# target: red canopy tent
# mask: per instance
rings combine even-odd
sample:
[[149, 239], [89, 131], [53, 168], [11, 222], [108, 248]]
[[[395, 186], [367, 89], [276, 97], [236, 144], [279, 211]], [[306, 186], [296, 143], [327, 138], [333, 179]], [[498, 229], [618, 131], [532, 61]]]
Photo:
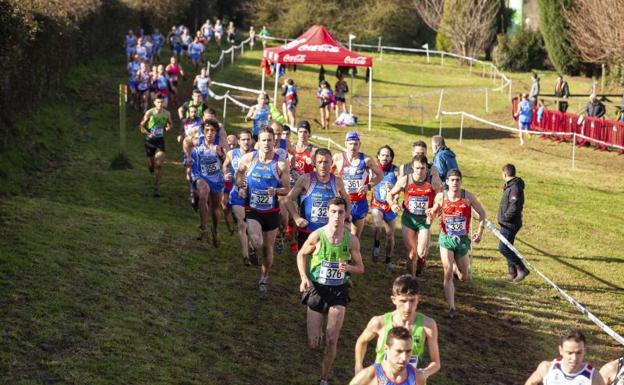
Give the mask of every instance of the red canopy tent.
[[[276, 63], [276, 73], [278, 73], [280, 65], [297, 64], [321, 64], [351, 67], [368, 67], [370, 72], [369, 83], [369, 131], [371, 127], [372, 83], [372, 57], [359, 54], [348, 49], [336, 40], [324, 26], [314, 25], [299, 37], [288, 43], [279, 47], [264, 49], [263, 58], [272, 63]], [[274, 101], [277, 99], [278, 80], [278, 76], [275, 77]], [[262, 89], [264, 90], [264, 71]]]

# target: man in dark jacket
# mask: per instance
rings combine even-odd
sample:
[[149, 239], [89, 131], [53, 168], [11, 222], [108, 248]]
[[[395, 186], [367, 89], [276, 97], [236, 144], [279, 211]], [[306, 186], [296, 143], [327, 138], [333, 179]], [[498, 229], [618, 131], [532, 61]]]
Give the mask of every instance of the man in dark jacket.
[[600, 118], [604, 117], [606, 112], [604, 104], [602, 102], [598, 101], [595, 94], [591, 94], [590, 99], [588, 103], [585, 108], [584, 112], [587, 116]]
[[[503, 191], [503, 195], [500, 203], [497, 217], [501, 233], [512, 245], [515, 237], [522, 225], [522, 213], [524, 202], [524, 183], [522, 179], [516, 176], [515, 166], [512, 164], [506, 164], [503, 168], [502, 174], [505, 184]], [[521, 281], [530, 273], [518, 256], [501, 241], [498, 248], [501, 253], [507, 260], [509, 272], [506, 279], [517, 283]]]
[[447, 173], [450, 170], [455, 168], [459, 169], [456, 159], [456, 155], [445, 145], [445, 141], [443, 137], [439, 135], [432, 136], [432, 150], [434, 154], [433, 162], [433, 166], [437, 169], [440, 180], [445, 184]]

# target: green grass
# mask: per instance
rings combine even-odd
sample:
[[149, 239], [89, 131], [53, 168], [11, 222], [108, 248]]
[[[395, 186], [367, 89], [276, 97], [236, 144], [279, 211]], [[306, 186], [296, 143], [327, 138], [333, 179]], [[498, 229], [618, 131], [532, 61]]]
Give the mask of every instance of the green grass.
[[[121, 57], [74, 70], [66, 99], [52, 102], [21, 123], [24, 132], [32, 132], [44, 155], [33, 165], [19, 160], [37, 158], [37, 152], [25, 154], [19, 145], [1, 158], [15, 177], [7, 190], [19, 194], [0, 200], [0, 382], [14, 384], [312, 384], [317, 380], [320, 355], [305, 348], [305, 308], [299, 304], [298, 281], [294, 255], [277, 256], [268, 296], [261, 299], [256, 290], [257, 270], [241, 266], [237, 239], [221, 228], [222, 247], [218, 250], [195, 241], [197, 218], [186, 202], [186, 188], [180, 165], [180, 150], [172, 133], [167, 134], [167, 162], [160, 201], [151, 197], [151, 177], [144, 166], [142, 139], [137, 133], [138, 113], [128, 113], [128, 158], [135, 168], [112, 172], [110, 162], [118, 153], [117, 83], [125, 81]], [[465, 175], [465, 187], [478, 195], [490, 218], [494, 218], [501, 192], [500, 168], [512, 160], [527, 183], [525, 221], [517, 242], [518, 248], [541, 270], [620, 333], [624, 333], [624, 260], [618, 246], [624, 235], [624, 217], [616, 209], [624, 204], [624, 185], [619, 175], [624, 163], [619, 155], [577, 148], [577, 168], [571, 171], [571, 146], [533, 139], [521, 147], [514, 136], [466, 121], [462, 143], [457, 142], [459, 118], [443, 118], [442, 127]], [[489, 233], [474, 252], [474, 281], [460, 285], [457, 296], [462, 319], [446, 320], [438, 252], [432, 247], [431, 266], [421, 281], [424, 296], [421, 309], [439, 322], [443, 369], [429, 384], [511, 384], [523, 382], [540, 360], [556, 356], [556, 333], [564, 327], [579, 326], [589, 334], [589, 360], [599, 365], [617, 356], [618, 346], [532, 273], [523, 285], [509, 285], [501, 279], [506, 264], [497, 251], [495, 237]], [[421, 57], [384, 53], [383, 61], [375, 60], [374, 95], [402, 96], [399, 107], [376, 107], [372, 132], [365, 132], [363, 150], [372, 155], [381, 144], [391, 144], [397, 153], [397, 163], [407, 160], [410, 142], [436, 134], [440, 124], [434, 120], [440, 87], [445, 87], [444, 110], [465, 110], [485, 117], [482, 88], [499, 86], [451, 60], [429, 64]], [[335, 383], [346, 383], [352, 375], [354, 342], [370, 317], [390, 310], [389, 289], [394, 276], [370, 261], [370, 228], [363, 239], [366, 273], [355, 280], [334, 371]], [[211, 76], [215, 80], [259, 88], [258, 50]], [[314, 93], [319, 68], [305, 66], [287, 74], [299, 84], [300, 118], [315, 119], [318, 115]], [[506, 95], [491, 93], [489, 119], [512, 125]], [[229, 132], [245, 127], [242, 114], [230, 104], [226, 124]], [[528, 88], [529, 74], [513, 74], [515, 92]], [[312, 131], [341, 142], [345, 130], [335, 128], [320, 134], [315, 126]], [[408, 94], [425, 107], [422, 115], [406, 108]], [[366, 131], [366, 107], [356, 104], [353, 111], [361, 117], [361, 131]], [[352, 91], [365, 97], [368, 86], [358, 77]], [[590, 82], [574, 78], [571, 87], [585, 87]], [[254, 95], [232, 94], [251, 104]], [[404, 253], [399, 235], [396, 256]], [[545, 74], [543, 88], [554, 75]], [[190, 77], [182, 87], [188, 95]], [[220, 111], [223, 103], [212, 104]]]

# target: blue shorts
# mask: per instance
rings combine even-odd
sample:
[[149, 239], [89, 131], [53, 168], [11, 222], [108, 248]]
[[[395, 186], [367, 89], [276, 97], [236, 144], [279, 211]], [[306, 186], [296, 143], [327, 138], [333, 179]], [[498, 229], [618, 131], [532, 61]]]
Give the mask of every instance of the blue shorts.
[[200, 91], [203, 99], [205, 102], [208, 98], [209, 94], [208, 92], [205, 93]]
[[174, 44], [173, 47], [174, 52], [178, 54], [180, 54], [182, 52], [182, 48], [181, 45], [177, 44]]
[[194, 190], [197, 190], [197, 181], [200, 180], [204, 181], [208, 185], [210, 189], [210, 193], [213, 194], [222, 193], [224, 189], [224, 181], [216, 182], [208, 180], [207, 178], [199, 177], [198, 178], [194, 177], [193, 179], [192, 186]]
[[191, 56], [191, 60], [194, 61], [200, 61], [201, 57], [201, 54], [199, 53], [192, 53]]
[[246, 200], [239, 197], [238, 193], [238, 189], [235, 185], [230, 192], [228, 203], [228, 206], [245, 206], [246, 204]]
[[390, 222], [396, 219], [398, 214], [393, 211], [385, 211], [378, 207], [373, 207], [370, 211], [375, 210], [380, 211], [383, 215], [383, 220], [386, 222]]
[[365, 218], [368, 212], [368, 201], [365, 199], [355, 202], [351, 202], [351, 211], [352, 221], [356, 221]]
[[135, 48], [133, 47], [128, 47], [126, 50], [126, 51], [128, 55], [132, 55], [135, 51]]
[[128, 86], [132, 91], [136, 91], [137, 89], [137, 84], [136, 80], [129, 80], [128, 85]]

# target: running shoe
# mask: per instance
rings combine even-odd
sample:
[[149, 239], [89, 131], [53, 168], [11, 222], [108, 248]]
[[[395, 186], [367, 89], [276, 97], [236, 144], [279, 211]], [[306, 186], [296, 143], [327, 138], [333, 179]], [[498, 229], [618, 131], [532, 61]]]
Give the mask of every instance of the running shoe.
[[400, 266], [395, 264], [391, 262], [386, 262], [388, 263], [384, 263], [386, 270], [392, 273], [396, 273], [395, 272], [400, 270]]
[[248, 267], [251, 266], [251, 262], [249, 256], [244, 256], [242, 257], [243, 261], [243, 264]]
[[292, 241], [290, 245], [290, 251], [294, 254], [296, 254], [298, 251], [298, 246], [297, 242]]
[[448, 317], [452, 319], [453, 319], [457, 317], [457, 312], [455, 308], [451, 308], [450, 310], [449, 308]]
[[266, 293], [268, 290], [268, 283], [266, 282], [260, 282], [259, 285], [259, 291], [262, 293]]
[[380, 254], [380, 246], [374, 246], [373, 249], [372, 254], [372, 258], [373, 262], [378, 262]]
[[320, 379], [318, 384], [321, 385], [329, 385], [329, 384], [328, 380], [324, 379]]
[[426, 267], [426, 259], [424, 258], [418, 258], [417, 260], [416, 275], [418, 276], [422, 274]]

